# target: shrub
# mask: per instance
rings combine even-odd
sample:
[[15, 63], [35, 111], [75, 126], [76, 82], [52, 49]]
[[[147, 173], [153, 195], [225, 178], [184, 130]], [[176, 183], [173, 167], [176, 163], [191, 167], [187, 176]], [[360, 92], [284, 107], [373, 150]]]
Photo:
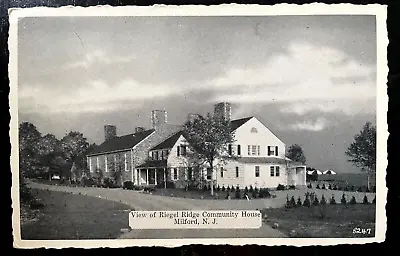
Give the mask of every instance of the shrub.
[[330, 183], [328, 186], [329, 191], [330, 190], [332, 190], [332, 185]]
[[249, 187], [245, 186], [244, 193], [248, 193], [248, 188]]
[[243, 194], [243, 197], [241, 198], [246, 199], [248, 198], [248, 195], [245, 191]]
[[335, 186], [335, 190], [339, 190], [339, 191], [343, 190], [341, 186]]
[[221, 189], [219, 185], [218, 185], [216, 189], [217, 192], [218, 190], [218, 193]]
[[363, 202], [363, 204], [369, 204], [368, 198], [367, 195], [364, 195]]
[[230, 199], [230, 192], [228, 190], [225, 198], [226, 199]]
[[224, 185], [223, 185], [221, 189], [223, 192], [227, 190], [226, 189]]
[[311, 203], [308, 195], [307, 194], [303, 203], [303, 206], [308, 207], [312, 206], [311, 205]]
[[257, 198], [259, 195], [259, 191], [257, 187], [256, 186], [252, 192], [252, 196], [253, 198]]
[[326, 189], [325, 184], [323, 184], [322, 187], [322, 189]]
[[291, 185], [290, 184], [289, 189], [293, 190], [297, 188], [296, 187], [295, 185]]
[[203, 191], [207, 191], [208, 189], [207, 185], [204, 185], [203, 187]]
[[296, 201], [293, 195], [290, 200], [290, 205], [291, 207], [295, 207], [296, 205]]
[[235, 197], [236, 199], [240, 199], [241, 198], [240, 193], [239, 185], [238, 187], [237, 185], [235, 192]]
[[319, 201], [317, 196], [314, 196], [313, 205], [319, 205]]
[[347, 201], [344, 193], [342, 194], [341, 203], [343, 204], [347, 204]]
[[352, 196], [351, 201], [350, 199], [350, 204], [357, 204], [355, 196]]
[[278, 190], [285, 190], [285, 186], [281, 184], [278, 184], [277, 189]]
[[123, 188], [125, 189], [132, 190], [134, 189], [134, 183], [131, 181], [125, 181], [123, 184]]
[[349, 187], [347, 185], [344, 189], [344, 191], [349, 191]]
[[297, 202], [296, 206], [301, 207], [302, 206], [302, 202], [300, 197], [299, 196]]
[[261, 198], [270, 198], [271, 196], [271, 195], [268, 189], [267, 188], [264, 188], [260, 189], [260, 190], [259, 194]]
[[357, 190], [357, 192], [363, 192], [362, 186], [361, 188], [360, 186]]
[[350, 186], [349, 190], [353, 192], [355, 191], [355, 188], [353, 184], [352, 186]]
[[326, 205], [326, 199], [324, 195], [322, 195], [320, 202], [321, 205]]
[[290, 208], [290, 202], [288, 194], [287, 194], [286, 198], [286, 202], [285, 206], [286, 208]]
[[333, 194], [330, 201], [331, 206], [332, 205], [335, 205], [336, 203], [336, 201]]
[[320, 187], [318, 183], [316, 186], [316, 189], [320, 189]]
[[254, 189], [252, 185], [250, 185], [249, 192], [252, 193], [253, 193]]

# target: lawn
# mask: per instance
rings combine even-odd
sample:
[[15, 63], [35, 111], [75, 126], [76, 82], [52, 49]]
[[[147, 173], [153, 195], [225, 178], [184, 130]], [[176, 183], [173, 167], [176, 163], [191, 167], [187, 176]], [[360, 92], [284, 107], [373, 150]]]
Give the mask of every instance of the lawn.
[[120, 235], [121, 228], [128, 228], [128, 213], [130, 209], [127, 205], [106, 200], [82, 195], [77, 195], [54, 191], [38, 190], [32, 190], [33, 195], [44, 203], [45, 207], [35, 212], [36, 221], [21, 222], [21, 238], [29, 240], [74, 239], [111, 239], [116, 238]]
[[[371, 237], [375, 237], [375, 216], [376, 204], [369, 204], [341, 205], [343, 204], [331, 205], [328, 204], [324, 206], [318, 205], [319, 206], [287, 208], [265, 209], [262, 212], [268, 215], [266, 221], [269, 225], [274, 226], [276, 222], [279, 230], [292, 237], [305, 238], [346, 238]], [[360, 228], [358, 233], [353, 233], [354, 228]], [[364, 234], [361, 232], [365, 230]]]

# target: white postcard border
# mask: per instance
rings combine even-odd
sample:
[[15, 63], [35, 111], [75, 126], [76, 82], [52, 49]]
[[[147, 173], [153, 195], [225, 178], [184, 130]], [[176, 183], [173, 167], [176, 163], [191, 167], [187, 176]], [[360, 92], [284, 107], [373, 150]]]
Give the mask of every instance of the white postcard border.
[[387, 9], [385, 5], [373, 4], [369, 5], [335, 4], [331, 5], [320, 3], [302, 5], [290, 4], [280, 4], [268, 6], [260, 5], [249, 5], [229, 4], [209, 6], [190, 5], [180, 6], [157, 5], [151, 6], [131, 6], [115, 7], [107, 6], [79, 7], [67, 6], [56, 8], [43, 7], [25, 8], [15, 8], [9, 9], [9, 18], [10, 26], [8, 43], [10, 56], [9, 63], [10, 94], [9, 99], [11, 120], [10, 124], [11, 156], [10, 161], [12, 173], [12, 186], [11, 190], [13, 211], [12, 220], [13, 225], [14, 247], [21, 248], [64, 248], [68, 247], [91, 248], [108, 247], [113, 248], [135, 246], [156, 246], [173, 247], [192, 244], [215, 245], [219, 244], [242, 245], [289, 245], [296, 246], [319, 245], [355, 244], [361, 244], [375, 242], [383, 242], [385, 238], [387, 218], [385, 209], [387, 196], [386, 173], [382, 171], [376, 174], [376, 233], [374, 238], [315, 238], [311, 239], [291, 238], [241, 238], [207, 239], [138, 239], [104, 240], [21, 240], [20, 234], [19, 176], [18, 165], [19, 161], [18, 144], [18, 50], [18, 19], [26, 17], [61, 16], [233, 16], [304, 15], [375, 15], [377, 27], [377, 142], [377, 170], [386, 170], [388, 162], [387, 157], [387, 149], [388, 129], [387, 122], [388, 98], [386, 87], [388, 70], [387, 61], [387, 49], [388, 41], [386, 23]]

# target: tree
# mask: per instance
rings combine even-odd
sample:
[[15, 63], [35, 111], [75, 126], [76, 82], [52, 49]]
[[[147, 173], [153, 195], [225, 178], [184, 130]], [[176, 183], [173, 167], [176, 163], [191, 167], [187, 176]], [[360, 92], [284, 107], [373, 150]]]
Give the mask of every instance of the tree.
[[37, 149], [36, 147], [38, 142], [41, 138], [41, 133], [37, 130], [36, 126], [28, 122], [24, 122], [19, 125], [19, 161], [20, 179], [21, 182], [25, 176], [31, 174], [26, 172], [32, 172], [32, 169], [35, 164], [35, 162], [37, 155]]
[[306, 162], [306, 158], [304, 154], [303, 150], [301, 146], [297, 144], [292, 144], [287, 151], [286, 157], [294, 161], [299, 162], [303, 164], [307, 163]]
[[234, 143], [234, 132], [231, 128], [228, 120], [207, 114], [206, 117], [201, 116], [191, 121], [189, 121], [185, 124], [189, 145], [198, 156], [198, 158], [204, 160], [204, 162], [208, 164], [211, 171], [211, 195], [215, 194], [213, 190], [214, 181], [213, 177], [215, 161], [218, 160], [223, 160], [227, 156], [228, 144]]
[[59, 169], [64, 162], [64, 154], [63, 149], [61, 143], [55, 136], [51, 134], [47, 134], [37, 141], [36, 147], [38, 160], [38, 165], [44, 172], [48, 177], [50, 181], [51, 179], [52, 173], [54, 169]]
[[376, 169], [376, 127], [369, 122], [367, 122], [363, 127], [361, 131], [354, 136], [354, 140], [348, 148], [345, 153], [349, 158], [348, 162], [352, 162], [354, 166], [362, 168], [362, 170], [367, 172], [368, 179], [367, 184], [368, 189], [370, 189], [370, 174], [375, 173]]
[[61, 140], [61, 142], [66, 158], [66, 159], [71, 167], [74, 163], [78, 165], [78, 168], [82, 168], [86, 167], [85, 164], [85, 153], [88, 148], [89, 148], [89, 144], [83, 134], [79, 132], [73, 131], [71, 131], [65, 135]]
[[123, 155], [119, 154], [115, 154], [117, 155], [114, 155], [114, 161], [112, 165], [111, 166], [111, 174], [115, 184], [120, 185], [122, 185], [123, 181], [122, 182], [124, 168], [125, 164]]

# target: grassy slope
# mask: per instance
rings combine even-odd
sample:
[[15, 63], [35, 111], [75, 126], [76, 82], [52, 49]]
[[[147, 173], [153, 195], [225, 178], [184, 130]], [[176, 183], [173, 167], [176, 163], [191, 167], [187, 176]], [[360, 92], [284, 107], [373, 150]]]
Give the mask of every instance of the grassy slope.
[[40, 240], [47, 239], [100, 239], [117, 238], [120, 234], [120, 229], [128, 227], [128, 213], [129, 207], [123, 204], [101, 199], [80, 195], [76, 195], [53, 191], [37, 190], [32, 190], [36, 197], [42, 200], [46, 206], [40, 210], [40, 214], [37, 221], [33, 222], [29, 222], [21, 225], [21, 239], [36, 239]]

